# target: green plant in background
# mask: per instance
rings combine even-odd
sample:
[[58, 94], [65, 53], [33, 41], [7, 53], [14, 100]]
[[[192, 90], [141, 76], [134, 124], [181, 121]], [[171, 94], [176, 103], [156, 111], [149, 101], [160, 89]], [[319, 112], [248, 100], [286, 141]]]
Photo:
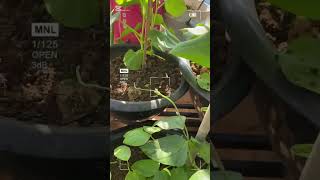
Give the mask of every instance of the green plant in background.
[[103, 8], [104, 8], [107, 2], [106, 1], [92, 0], [44, 0], [47, 11], [51, 14], [52, 17], [60, 23], [67, 27], [76, 28], [87, 28], [100, 22], [102, 15], [103, 11], [104, 12]]
[[130, 50], [124, 55], [124, 64], [131, 70], [137, 70], [141, 69], [144, 64], [146, 63], [147, 55], [156, 56], [153, 51], [150, 40], [151, 36], [155, 35], [154, 31], [157, 31], [154, 26], [161, 25], [165, 26], [162, 16], [158, 12], [161, 7], [164, 6], [167, 12], [171, 15], [175, 17], [181, 16], [187, 9], [184, 0], [165, 0], [163, 3], [159, 0], [116, 0], [116, 3], [120, 6], [125, 7], [136, 4], [139, 4], [141, 9], [142, 21], [135, 26], [137, 27], [131, 27], [123, 22], [125, 27], [125, 29], [122, 34], [121, 37], [125, 36], [131, 33], [135, 35], [138, 40], [140, 45], [140, 49], [136, 51]]
[[[184, 31], [184, 35], [187, 35], [190, 39], [191, 40], [184, 41], [177, 44], [169, 53], [179, 57], [187, 59], [201, 66], [209, 69], [210, 67], [210, 29], [209, 29], [202, 25], [200, 25], [193, 28], [186, 28], [181, 31]], [[210, 91], [210, 76], [209, 72], [204, 72], [197, 76], [197, 82], [199, 86], [203, 89], [207, 91]]]
[[[185, 180], [210, 180], [210, 144], [205, 141], [201, 141], [189, 135], [185, 124], [186, 118], [185, 116], [181, 116], [176, 106], [172, 100], [162, 94], [157, 89], [153, 92], [169, 101], [170, 101], [176, 110], [176, 116], [164, 117], [154, 123], [153, 126], [145, 126], [128, 131], [124, 135], [123, 145], [118, 146], [114, 151], [114, 156], [120, 161], [126, 162], [127, 169], [129, 170], [126, 176], [125, 180], [143, 180], [147, 179], [160, 180], [178, 179]], [[128, 162], [131, 156], [131, 147], [137, 147], [150, 159], [145, 159], [134, 162], [132, 165]], [[174, 130], [176, 134], [167, 134], [157, 139], [154, 137], [161, 134], [165, 134], [167, 130]]]
[[[186, 41], [181, 41], [172, 33], [167, 29], [163, 26], [164, 32], [153, 32], [158, 34], [151, 37], [157, 37], [152, 39], [152, 44], [154, 47], [163, 51], [167, 51], [171, 54], [181, 58], [189, 60], [201, 66], [210, 69], [210, 28], [202, 24], [198, 24], [196, 27], [190, 28], [185, 28], [181, 30]], [[210, 76], [209, 72], [205, 72], [197, 76], [197, 81], [199, 86], [206, 91], [210, 91]]]
[[[316, 93], [320, 94], [320, 41], [319, 37], [313, 37], [310, 33], [300, 37], [289, 42], [288, 43], [288, 49], [285, 53], [281, 53], [276, 56], [278, 60], [283, 72], [289, 81], [296, 85], [300, 86]], [[298, 16], [302, 16], [308, 19], [313, 20], [320, 20], [320, 13], [319, 9], [320, 5], [320, 1], [316, 0], [301, 1], [295, 0], [268, 0], [273, 4], [285, 10], [295, 14]]]
[[304, 158], [308, 158], [311, 153], [313, 148], [313, 144], [297, 144], [291, 147], [291, 151], [292, 155]]

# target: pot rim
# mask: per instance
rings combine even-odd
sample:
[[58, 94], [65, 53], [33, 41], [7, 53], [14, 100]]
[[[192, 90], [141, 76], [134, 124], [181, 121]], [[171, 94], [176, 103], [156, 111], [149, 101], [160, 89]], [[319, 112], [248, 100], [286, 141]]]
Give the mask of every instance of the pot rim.
[[[236, 0], [232, 1], [219, 1], [219, 8], [220, 8], [225, 22], [230, 30], [230, 34], [232, 37], [233, 42], [237, 44], [237, 52], [257, 75], [269, 87], [285, 102], [297, 112], [302, 115], [316, 126], [320, 127], [319, 113], [320, 113], [319, 109], [320, 95], [317, 94], [303, 88], [295, 85], [288, 81], [284, 74], [282, 72], [279, 64], [275, 60], [276, 50], [272, 45], [271, 41], [265, 36], [265, 31], [261, 24], [256, 10], [255, 1], [253, 0], [249, 1]], [[243, 44], [245, 42], [245, 47]]]
[[64, 127], [42, 124], [29, 124], [25, 122], [19, 121], [14, 118], [0, 116], [0, 150], [16, 153], [22, 155], [26, 155], [36, 157], [51, 158], [74, 159], [101, 158], [105, 156], [106, 148], [105, 140], [107, 137], [107, 127]]

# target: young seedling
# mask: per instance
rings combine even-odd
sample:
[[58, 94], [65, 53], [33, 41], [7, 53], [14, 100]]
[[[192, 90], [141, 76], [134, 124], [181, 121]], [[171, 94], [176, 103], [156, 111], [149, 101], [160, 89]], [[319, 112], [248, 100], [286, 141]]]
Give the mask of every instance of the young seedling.
[[130, 50], [126, 52], [123, 60], [128, 69], [133, 70], [137, 70], [141, 69], [146, 62], [147, 58], [147, 55], [153, 56], [157, 56], [153, 51], [151, 41], [157, 34], [153, 32], [158, 30], [154, 27], [161, 25], [165, 26], [162, 15], [158, 14], [160, 7], [164, 6], [167, 12], [171, 15], [175, 17], [181, 16], [186, 10], [186, 6], [183, 0], [166, 0], [163, 2], [159, 0], [116, 0], [116, 2], [119, 6], [126, 7], [135, 4], [139, 4], [140, 6], [142, 18], [142, 22], [138, 23], [135, 27], [131, 27], [124, 22], [122, 22], [125, 28], [121, 36], [121, 38], [131, 33], [135, 35], [138, 40], [140, 45], [140, 49], [136, 51]]

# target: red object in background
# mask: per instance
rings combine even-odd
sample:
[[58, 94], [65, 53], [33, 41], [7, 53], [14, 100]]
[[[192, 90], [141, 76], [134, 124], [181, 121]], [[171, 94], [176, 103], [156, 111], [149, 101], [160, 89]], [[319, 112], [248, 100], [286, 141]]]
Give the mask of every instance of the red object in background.
[[[114, 42], [116, 45], [121, 35], [121, 34], [124, 30], [123, 23], [121, 23], [121, 21], [134, 28], [138, 23], [142, 21], [142, 18], [140, 9], [140, 5], [134, 5], [127, 7], [122, 7], [117, 5], [115, 1], [116, 0], [111, 0], [110, 3], [111, 10], [115, 9], [114, 10], [114, 13], [120, 12], [120, 16], [118, 21], [117, 21], [113, 24]], [[133, 34], [129, 34], [121, 39], [123, 42], [128, 43], [135, 44], [139, 44], [139, 42]], [[159, 8], [158, 14], [163, 14], [163, 8]], [[160, 0], [161, 2], [164, 0]]]

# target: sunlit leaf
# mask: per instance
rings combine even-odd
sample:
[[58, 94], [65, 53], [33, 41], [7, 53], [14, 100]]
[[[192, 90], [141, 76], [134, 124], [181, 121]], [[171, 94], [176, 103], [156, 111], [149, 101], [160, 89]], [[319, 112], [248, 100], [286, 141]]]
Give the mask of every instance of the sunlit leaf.
[[147, 179], [143, 176], [141, 176], [141, 175], [134, 171], [129, 171], [126, 176], [125, 179], [126, 180], [145, 180]]
[[155, 14], [155, 18], [154, 16], [155, 20], [155, 25], [159, 25], [164, 24], [164, 20], [162, 16], [163, 15], [158, 14]]
[[208, 33], [210, 31], [208, 27], [200, 25], [192, 28], [185, 28], [181, 29], [182, 32], [185, 39], [187, 39], [187, 40], [195, 38], [205, 34], [206, 33]]
[[128, 161], [130, 159], [131, 155], [131, 151], [129, 147], [124, 145], [122, 145], [118, 147], [114, 150], [114, 156], [123, 161]]
[[181, 42], [174, 47], [170, 52], [172, 54], [176, 56], [184, 58], [194, 62], [205, 67], [210, 67], [210, 33], [205, 34], [198, 37], [187, 41]]
[[203, 73], [197, 76], [197, 82], [199, 86], [203, 89], [207, 91], [210, 91], [210, 74], [208, 73]]
[[199, 170], [191, 176], [189, 180], [210, 180], [210, 171], [206, 169], [204, 170]]
[[115, 1], [118, 5], [122, 6], [126, 7], [124, 6], [129, 6], [135, 4], [139, 4], [140, 2], [140, 0], [115, 0]]
[[143, 126], [144, 131], [150, 134], [153, 134], [161, 131], [161, 128], [157, 127], [145, 126]]
[[181, 136], [177, 135], [171, 135], [152, 141], [150, 141], [144, 145], [139, 148], [151, 159], [166, 165], [175, 166], [179, 167], [184, 165], [187, 159], [187, 155], [188, 149], [187, 141]]
[[127, 145], [134, 146], [139, 146], [143, 145], [150, 139], [151, 135], [143, 130], [143, 128], [139, 128], [128, 131], [124, 136], [124, 140], [123, 143]]
[[149, 37], [151, 40], [152, 45], [157, 48], [161, 50], [162, 51], [166, 51], [171, 49], [175, 47], [180, 41], [173, 33], [166, 29], [165, 30], [161, 32], [156, 30], [151, 30], [149, 33]]
[[129, 70], [138, 70], [142, 68], [143, 62], [144, 61], [143, 58], [143, 52], [142, 50], [134, 51], [130, 49], [129, 52], [128, 50], [124, 57], [124, 63]]
[[160, 163], [154, 161], [149, 159], [144, 159], [146, 160], [141, 160], [137, 161], [133, 164], [131, 168], [136, 172], [142, 176], [146, 177], [150, 177], [155, 175], [159, 170], [160, 166]]
[[154, 126], [158, 126], [163, 129], [169, 130], [170, 129], [184, 129], [185, 125], [186, 117], [184, 116], [171, 116], [167, 117], [161, 117], [160, 120], [156, 121], [154, 124]]
[[189, 148], [189, 150], [191, 154], [195, 154], [201, 158], [207, 163], [210, 163], [210, 144], [207, 142], [201, 142], [196, 139], [192, 137], [191, 138], [188, 142]]
[[184, 1], [185, 0], [166, 0], [165, 3], [165, 8], [167, 12], [171, 15], [175, 17], [178, 17], [183, 15], [187, 9], [186, 5]]

